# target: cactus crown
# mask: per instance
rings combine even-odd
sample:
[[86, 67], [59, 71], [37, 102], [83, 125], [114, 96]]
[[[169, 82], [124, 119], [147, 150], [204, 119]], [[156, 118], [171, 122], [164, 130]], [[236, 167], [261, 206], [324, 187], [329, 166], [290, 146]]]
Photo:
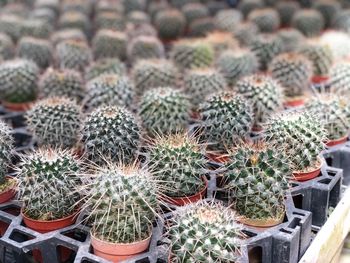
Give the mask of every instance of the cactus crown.
[[199, 124], [201, 137], [203, 141], [208, 143], [209, 149], [223, 152], [234, 144], [238, 140], [247, 136], [251, 129], [253, 122], [252, 108], [249, 103], [240, 96], [230, 92], [223, 92], [214, 94], [205, 101], [199, 108], [200, 119]]
[[28, 127], [33, 133], [38, 140], [39, 144], [54, 147], [73, 147], [77, 142], [80, 125], [81, 113], [80, 108], [73, 100], [62, 97], [51, 97], [37, 102], [30, 111], [28, 111], [26, 115]]
[[289, 28], [285, 29], [282, 29], [277, 32], [277, 36], [280, 40], [282, 44], [283, 50], [283, 52], [293, 52], [297, 51], [305, 39], [304, 35], [298, 30], [293, 28]]
[[140, 128], [134, 116], [128, 111], [118, 107], [106, 106], [104, 107], [100, 107], [89, 114], [83, 123], [81, 132], [82, 136], [81, 140], [84, 145], [87, 156], [96, 163], [105, 163], [106, 160], [110, 160], [116, 162], [130, 163], [134, 161], [139, 147], [140, 139]]
[[41, 148], [30, 154], [23, 156], [20, 164], [17, 169], [17, 175], [19, 182], [20, 198], [24, 204], [24, 212], [29, 218], [40, 220], [52, 220], [59, 219], [71, 215], [77, 208], [77, 202], [80, 198], [77, 189], [80, 183], [79, 173], [81, 169], [79, 160], [70, 152], [65, 150], [57, 150], [49, 148], [45, 149]]
[[147, 91], [143, 96], [139, 108], [139, 115], [142, 121], [144, 127], [151, 136], [158, 134], [169, 134], [185, 130], [188, 124], [190, 116], [190, 103], [188, 98], [181, 91], [168, 87], [160, 87]]
[[240, 145], [229, 153], [229, 159], [225, 165], [226, 170], [224, 174], [225, 184], [225, 188], [230, 191], [234, 201], [234, 205], [239, 215], [249, 219], [256, 219], [261, 220], [273, 218], [279, 218], [284, 215], [284, 198], [289, 187], [288, 180], [292, 175], [292, 169], [287, 157], [280, 151], [276, 152], [276, 148], [263, 142], [259, 142], [252, 145], [246, 144]]
[[126, 68], [124, 64], [118, 59], [114, 58], [112, 59], [103, 59], [91, 64], [87, 69], [85, 73], [85, 78], [88, 82], [89, 81], [104, 74], [108, 74], [124, 75], [126, 72]]
[[305, 36], [310, 37], [316, 36], [320, 34], [323, 29], [325, 25], [325, 23], [324, 19], [319, 11], [312, 9], [303, 9], [295, 13], [292, 19], [292, 25], [297, 29], [302, 32]]
[[177, 134], [157, 138], [150, 150], [150, 159], [149, 166], [156, 179], [164, 185], [164, 194], [173, 197], [187, 197], [195, 194], [204, 188], [203, 176], [204, 176], [206, 172], [205, 168], [206, 162], [204, 155], [201, 151], [200, 146], [195, 139], [183, 134]]
[[5, 184], [5, 178], [7, 171], [7, 169], [11, 161], [12, 151], [14, 148], [14, 140], [12, 136], [10, 127], [4, 122], [5, 121], [0, 120], [0, 159], [1, 163], [0, 170], [0, 192], [2, 192], [1, 185], [3, 185], [4, 182]]
[[340, 95], [350, 95], [350, 81], [349, 83], [350, 75], [350, 63], [348, 62], [339, 62], [341, 63], [337, 63], [332, 66], [329, 73], [330, 79], [329, 81], [332, 92], [333, 92]]
[[141, 35], [133, 39], [128, 47], [128, 57], [131, 61], [135, 61], [139, 59], [143, 59], [160, 58], [164, 57], [164, 53], [165, 53], [164, 47], [162, 43], [159, 39], [153, 36], [145, 36]]
[[289, 158], [296, 171], [304, 171], [307, 169], [311, 169], [319, 165], [318, 157], [320, 153], [324, 148], [324, 142], [326, 139], [326, 133], [319, 119], [307, 112], [290, 112], [288, 113], [283, 113], [273, 116], [267, 124], [265, 133], [267, 140], [277, 147], [283, 147], [289, 155]]
[[237, 10], [230, 9], [228, 10], [222, 10], [218, 12], [215, 16], [215, 23], [217, 28], [222, 31], [226, 31], [231, 32], [237, 24], [241, 22], [243, 18], [242, 13]]
[[159, 37], [163, 39], [174, 39], [180, 36], [183, 32], [185, 28], [186, 24], [186, 19], [185, 17], [179, 10], [175, 9], [165, 9], [158, 12], [155, 18], [155, 25], [158, 30]]
[[252, 21], [253, 22], [257, 25], [261, 32], [273, 32], [277, 30], [280, 25], [280, 18], [278, 13], [275, 9], [269, 8], [265, 8], [261, 9], [257, 9], [252, 11], [248, 16], [248, 20]]
[[240, 252], [241, 240], [244, 237], [241, 231], [242, 227], [235, 222], [236, 217], [233, 211], [218, 203], [210, 203], [202, 201], [197, 203], [188, 205], [180, 208], [175, 212], [174, 218], [171, 219], [171, 225], [169, 231], [169, 236], [171, 243], [171, 258], [170, 262], [238, 262]]
[[126, 33], [110, 30], [104, 29], [98, 31], [94, 37], [92, 42], [92, 46], [94, 57], [96, 60], [108, 58], [115, 58], [124, 59], [126, 58], [127, 42], [127, 37]]
[[256, 37], [259, 31], [258, 27], [254, 23], [250, 22], [243, 22], [238, 24], [237, 24], [232, 32], [234, 36], [239, 42], [241, 46], [246, 46], [246, 45], [250, 46], [253, 41]]
[[134, 92], [134, 88], [129, 81], [127, 77], [121, 76], [114, 74], [104, 74], [88, 82], [87, 87], [87, 92], [83, 102], [85, 108], [89, 111], [100, 106], [113, 106], [129, 107], [132, 103]]
[[135, 165], [128, 165], [108, 163], [107, 167], [97, 168], [95, 173], [86, 185], [86, 205], [91, 208], [89, 217], [92, 221], [92, 234], [103, 241], [117, 243], [131, 243], [143, 240], [151, 236], [152, 224], [156, 216], [155, 212], [158, 207], [157, 194], [157, 184], [148, 171]]

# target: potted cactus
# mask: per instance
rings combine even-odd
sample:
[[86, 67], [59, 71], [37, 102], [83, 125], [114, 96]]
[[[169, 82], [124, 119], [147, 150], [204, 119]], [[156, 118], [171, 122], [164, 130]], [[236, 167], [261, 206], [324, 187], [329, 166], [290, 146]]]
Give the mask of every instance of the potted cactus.
[[207, 187], [207, 182], [205, 175], [207, 172], [205, 168], [206, 164], [205, 158], [200, 146], [195, 139], [183, 134], [177, 134], [173, 135], [165, 136], [156, 139], [149, 152], [149, 166], [155, 178], [163, 184], [164, 188], [163, 197], [162, 199], [171, 204], [180, 206], [197, 201], [205, 196]]
[[287, 157], [282, 151], [276, 151], [277, 148], [272, 145], [260, 141], [253, 144], [242, 144], [238, 146], [229, 153], [229, 158], [225, 165], [226, 170], [223, 175], [224, 177], [224, 189], [228, 190], [229, 194], [229, 200], [235, 208], [238, 214], [239, 221], [247, 225], [258, 227], [270, 227], [282, 223], [284, 219], [285, 213], [284, 199], [287, 193], [289, 187], [288, 180], [292, 175], [292, 169]]
[[21, 161], [16, 169], [19, 182], [19, 199], [24, 203], [21, 212], [25, 225], [34, 230], [43, 233], [59, 229], [73, 224], [79, 211], [78, 202], [81, 199], [77, 188], [80, 183], [79, 175], [81, 172], [80, 161], [70, 151], [50, 148], [40, 148], [34, 152], [21, 156]]
[[108, 163], [103, 167], [95, 167], [95, 170], [82, 189], [86, 197], [82, 200], [90, 211], [88, 221], [92, 223], [91, 234], [91, 242], [95, 255], [114, 262], [118, 262], [134, 256], [147, 250], [152, 236], [153, 223], [157, 217], [156, 212], [158, 205], [158, 187], [156, 182], [151, 175], [145, 168], [140, 168], [137, 164], [129, 165]]
[[0, 171], [0, 204], [8, 201], [13, 198], [16, 192], [15, 188], [17, 183], [15, 179], [11, 177], [6, 175], [8, 167], [10, 163], [12, 154], [13, 146], [14, 141], [11, 132], [11, 130], [7, 124], [0, 120], [0, 158], [1, 162]]
[[239, 262], [240, 254], [240, 248], [244, 237], [241, 226], [235, 222], [236, 218], [234, 212], [229, 208], [217, 203], [202, 201], [178, 209], [171, 220], [168, 235], [170, 243], [169, 263], [174, 262]]
[[293, 173], [294, 179], [301, 181], [305, 181], [316, 177], [319, 175], [322, 164], [322, 160], [319, 156], [320, 152], [324, 149], [324, 143], [326, 140], [326, 133], [320, 120], [308, 112], [304, 111], [291, 111], [293, 112], [275, 114], [266, 125], [265, 137], [278, 149], [282, 147], [288, 153], [290, 161], [293, 165], [294, 172]]

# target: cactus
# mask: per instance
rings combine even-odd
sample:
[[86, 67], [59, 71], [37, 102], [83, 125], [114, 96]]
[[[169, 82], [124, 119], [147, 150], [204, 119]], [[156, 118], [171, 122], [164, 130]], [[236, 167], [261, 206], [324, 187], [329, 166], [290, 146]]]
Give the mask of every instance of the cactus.
[[188, 197], [199, 193], [205, 186], [205, 184], [202, 177], [206, 174], [206, 161], [199, 145], [194, 138], [191, 138], [184, 134], [174, 134], [176, 135], [163, 136], [156, 139], [149, 151], [149, 167], [156, 180], [163, 183], [164, 190], [163, 194], [169, 197]]
[[92, 41], [92, 47], [93, 53], [95, 60], [107, 58], [118, 58], [122, 60], [126, 58], [127, 42], [127, 35], [124, 33], [105, 29], [98, 31]]
[[235, 87], [238, 93], [243, 95], [251, 104], [253, 108], [255, 123], [255, 125], [266, 122], [269, 116], [273, 114], [281, 108], [283, 99], [283, 89], [277, 81], [266, 75], [255, 74], [250, 76], [245, 77], [238, 81]]
[[57, 57], [58, 63], [60, 68], [65, 68], [72, 69], [80, 71], [84, 70], [86, 66], [88, 66], [92, 59], [92, 54], [90, 49], [86, 43], [81, 41], [70, 40], [66, 40], [59, 43], [56, 48]]
[[198, 68], [210, 66], [213, 62], [214, 58], [214, 51], [211, 45], [200, 40], [201, 39], [193, 40], [186, 39], [175, 42], [173, 49], [171, 53], [171, 57], [174, 61], [177, 66], [182, 70]]
[[248, 16], [248, 20], [256, 24], [261, 32], [273, 32], [277, 30], [279, 28], [280, 24], [280, 18], [278, 13], [275, 9], [269, 8], [265, 8], [263, 9], [257, 9], [252, 11]]
[[283, 53], [274, 58], [270, 65], [269, 69], [273, 78], [280, 82], [280, 84], [284, 87], [285, 95], [288, 97], [295, 97], [302, 96], [307, 89], [310, 84], [313, 73], [312, 63], [304, 56], [300, 54], [296, 53]]
[[80, 108], [73, 100], [62, 97], [52, 97], [37, 102], [26, 115], [27, 123], [29, 129], [37, 139], [40, 145], [49, 146], [54, 148], [57, 147], [70, 148], [75, 146], [78, 140], [78, 134], [80, 126], [81, 115]]
[[292, 21], [293, 15], [300, 10], [300, 6], [299, 2], [293, 1], [281, 1], [276, 4], [276, 10], [278, 11], [281, 21], [281, 25], [284, 26], [290, 26]]
[[329, 75], [330, 76], [329, 81], [330, 87], [333, 92], [339, 95], [346, 95], [344, 96], [350, 95], [350, 62], [343, 61], [333, 65], [330, 70]]
[[24, 21], [22, 21], [21, 30], [21, 37], [28, 36], [36, 38], [48, 39], [53, 30], [53, 29], [52, 25], [51, 25], [44, 20], [36, 19], [28, 19]]
[[250, 46], [255, 38], [259, 31], [258, 27], [253, 23], [251, 22], [243, 22], [245, 23], [241, 23], [235, 26], [235, 28], [232, 32], [234, 36], [239, 42], [241, 46]]
[[350, 58], [350, 37], [346, 32], [327, 30], [320, 38], [320, 43], [324, 45], [329, 47], [331, 49], [334, 61]]
[[297, 12], [293, 15], [292, 22], [292, 26], [297, 29], [301, 31], [305, 36], [310, 37], [318, 36], [324, 28], [325, 24], [324, 18], [323, 17], [319, 11], [312, 9], [302, 9]]
[[206, 18], [201, 18], [197, 19], [190, 24], [188, 28], [188, 35], [192, 37], [203, 37], [209, 34], [216, 28], [215, 25], [214, 20], [210, 17], [204, 17]]
[[21, 32], [22, 22], [21, 18], [15, 15], [7, 14], [2, 14], [0, 18], [0, 32], [5, 34], [9, 36], [15, 43], [21, 35]]
[[213, 69], [208, 68], [204, 69], [195, 69], [188, 72], [184, 79], [184, 87], [185, 91], [188, 95], [193, 106], [195, 108], [204, 100], [205, 100], [208, 95], [222, 91], [226, 88], [226, 82], [223, 76], [217, 71]]
[[5, 60], [7, 60], [13, 58], [14, 54], [14, 44], [9, 36], [3, 33], [0, 33], [0, 61]]
[[315, 40], [309, 40], [308, 42], [301, 46], [299, 52], [309, 59], [312, 62], [313, 66], [313, 72], [314, 76], [327, 76], [329, 72], [331, 66], [333, 62], [333, 57], [331, 49], [327, 46], [320, 43], [319, 41]]
[[157, 37], [157, 31], [152, 25], [148, 24], [142, 24], [140, 25], [130, 25], [127, 31], [127, 32], [129, 39], [133, 39], [138, 37], [141, 36], [148, 36]]
[[253, 10], [260, 9], [264, 7], [264, 3], [263, 0], [242, 0], [244, 1], [240, 1], [238, 5], [238, 11], [239, 9], [242, 13], [244, 17], [247, 17]]
[[152, 89], [144, 93], [139, 106], [139, 114], [143, 125], [148, 134], [152, 136], [159, 134], [170, 134], [182, 131], [186, 129], [190, 118], [190, 103], [188, 98], [178, 90], [168, 87], [161, 87], [159, 88]]
[[187, 3], [189, 4], [186, 4], [182, 7], [182, 11], [186, 19], [188, 25], [189, 25], [196, 20], [202, 18], [208, 17], [209, 15], [209, 11], [207, 7], [203, 4], [199, 3]]
[[175, 211], [174, 217], [170, 221], [170, 228], [168, 232], [169, 238], [171, 243], [170, 262], [238, 262], [241, 254], [240, 249], [244, 236], [241, 231], [242, 227], [235, 222], [236, 217], [232, 209], [226, 208], [221, 204], [212, 202], [212, 203], [203, 201], [182, 207]]
[[[333, 28], [339, 30], [344, 31], [349, 34], [350, 30], [350, 9], [343, 9], [345, 10], [341, 10], [334, 18], [333, 23]], [[1, 25], [1, 22], [0, 24]], [[1, 29], [1, 26], [0, 27]]]
[[129, 82], [128, 78], [123, 76], [119, 76], [115, 74], [103, 74], [98, 77], [93, 79], [87, 83], [87, 88], [85, 97], [83, 101], [84, 107], [89, 111], [90, 111], [101, 106], [111, 106], [130, 107], [132, 103], [134, 94], [134, 89], [133, 85]]
[[289, 29], [284, 29], [280, 30], [277, 32], [277, 36], [280, 40], [282, 44], [283, 53], [284, 52], [292, 52], [297, 51], [302, 44], [305, 40], [305, 38], [303, 34], [298, 30], [293, 28], [287, 28]]
[[62, 14], [58, 22], [58, 25], [59, 29], [78, 29], [85, 33], [86, 34], [88, 34], [90, 30], [90, 23], [88, 17], [84, 14], [78, 11], [69, 11]]
[[6, 61], [0, 64], [0, 84], [1, 98], [6, 101], [12, 103], [17, 103], [30, 102], [36, 99], [37, 93], [37, 81], [39, 70], [35, 63], [26, 60], [20, 59]]
[[205, 39], [205, 42], [209, 43], [213, 48], [216, 54], [219, 55], [224, 51], [228, 49], [236, 49], [240, 46], [239, 45], [238, 41], [233, 37], [231, 33], [227, 32], [222, 32], [217, 31], [207, 34], [207, 35]]
[[134, 116], [127, 110], [114, 106], [105, 106], [97, 109], [90, 113], [83, 122], [81, 134], [81, 140], [84, 146], [88, 158], [94, 162], [99, 164], [104, 163], [109, 160], [115, 162], [134, 163], [140, 142], [140, 128]]
[[231, 193], [230, 202], [234, 201], [234, 206], [239, 216], [241, 216], [245, 219], [263, 222], [269, 220], [279, 221], [285, 215], [284, 199], [287, 193], [289, 186], [288, 181], [292, 176], [292, 167], [288, 160], [288, 158], [282, 151], [278, 151], [281, 147], [275, 148], [271, 145], [263, 142], [258, 142], [252, 145], [246, 144], [240, 145], [230, 152], [228, 160], [225, 166], [226, 170], [224, 173], [225, 188]]
[[158, 38], [151, 36], [140, 36], [133, 39], [128, 47], [127, 51], [129, 60], [133, 61], [134, 62], [139, 59], [143, 59], [160, 58], [164, 57], [165, 53], [164, 47], [163, 45]]
[[145, 10], [145, 9], [147, 5], [147, 1], [145, 0], [123, 0], [123, 4], [125, 13], [129, 13], [133, 11], [140, 11]]
[[2, 193], [8, 189], [12, 186], [12, 182], [6, 178], [7, 172], [9, 167], [11, 163], [12, 152], [14, 149], [14, 139], [12, 135], [12, 131], [11, 129], [4, 121], [0, 120], [0, 158], [1, 162], [0, 169], [0, 193]]
[[97, 30], [106, 29], [119, 31], [123, 31], [126, 27], [125, 19], [121, 14], [117, 14], [113, 12], [108, 11], [104, 11], [97, 14], [95, 18], [95, 26]]
[[148, 14], [144, 12], [140, 11], [133, 11], [129, 13], [128, 12], [127, 18], [128, 22], [132, 24], [138, 25], [143, 24], [148, 24], [152, 21], [149, 20], [151, 20]]
[[61, 7], [62, 13], [73, 12], [79, 12], [86, 15], [86, 16], [90, 16], [93, 10], [93, 1], [87, 0], [76, 0], [72, 1], [68, 0], [63, 0], [61, 4]]
[[45, 21], [50, 24], [54, 24], [56, 20], [57, 16], [55, 12], [52, 10], [48, 8], [37, 8], [39, 9], [34, 9], [30, 15], [30, 19], [41, 20]]
[[107, 74], [124, 75], [126, 72], [126, 68], [124, 64], [118, 59], [114, 58], [115, 59], [103, 59], [91, 64], [86, 70], [85, 75], [85, 79], [88, 81], [105, 74]]
[[252, 108], [248, 101], [245, 100], [242, 96], [234, 94], [235, 93], [224, 91], [226, 92], [215, 93], [202, 103], [199, 108], [199, 119], [198, 123], [202, 141], [208, 143], [208, 149], [220, 152], [224, 152], [238, 141], [246, 137], [249, 133], [252, 127], [254, 121]]
[[184, 16], [181, 12], [176, 9], [164, 9], [166, 10], [159, 11], [156, 16], [155, 19], [155, 27], [157, 28], [160, 39], [169, 40], [175, 39], [182, 35], [184, 31], [186, 24], [186, 20]]
[[43, 69], [46, 68], [52, 63], [53, 59], [53, 49], [49, 41], [40, 39], [36, 39], [31, 37], [24, 37], [19, 41], [17, 49], [17, 53], [20, 58], [23, 58], [35, 62], [39, 67]]
[[138, 95], [142, 95], [146, 91], [153, 88], [171, 86], [176, 86], [179, 76], [177, 68], [173, 64], [173, 63], [167, 60], [159, 59], [154, 59], [152, 60], [141, 60], [136, 63], [133, 70], [133, 78], [135, 85], [136, 91]]
[[61, 219], [74, 213], [77, 209], [77, 202], [80, 198], [77, 190], [80, 183], [79, 174], [81, 170], [79, 161], [70, 151], [64, 150], [57, 150], [50, 148], [44, 149], [42, 148], [26, 155], [21, 155], [21, 161], [17, 168], [17, 177], [19, 181], [19, 196], [24, 206], [23, 213], [31, 219], [48, 221], [52, 220]]
[[77, 100], [79, 102], [81, 101], [85, 93], [85, 87], [83, 83], [83, 80], [79, 72], [72, 70], [66, 69], [60, 70], [58, 69], [48, 68], [42, 76], [40, 77], [39, 86], [40, 93], [44, 98], [49, 97], [66, 97]]
[[330, 0], [332, 1], [326, 0], [318, 0], [313, 3], [313, 8], [319, 11], [322, 15], [324, 19], [325, 23], [325, 27], [330, 27], [332, 24], [336, 15], [338, 14], [341, 9], [341, 4], [337, 1]]
[[258, 59], [261, 71], [262, 70], [266, 70], [268, 66], [268, 64], [272, 61], [274, 57], [281, 53], [283, 49], [283, 45], [281, 41], [276, 35], [268, 34], [262, 34], [258, 36], [252, 41], [252, 42], [250, 46], [251, 50], [255, 53]]
[[343, 103], [339, 97], [331, 93], [321, 93], [314, 97], [305, 105], [307, 110], [308, 110], [313, 114], [318, 117], [323, 124], [328, 136], [327, 136], [329, 140], [335, 140], [341, 138], [348, 135], [350, 126], [350, 123], [348, 119], [348, 113], [346, 108], [341, 104]]
[[219, 57], [216, 63], [216, 65], [219, 71], [225, 78], [227, 82], [232, 87], [241, 77], [255, 73], [258, 69], [259, 65], [257, 57], [254, 53], [247, 49], [237, 49], [235, 50], [228, 50], [223, 52]]
[[54, 46], [63, 41], [69, 40], [76, 41], [87, 42], [87, 38], [86, 37], [82, 31], [78, 29], [63, 29], [54, 32], [51, 37], [51, 40]]
[[293, 167], [294, 171], [300, 171], [305, 172], [319, 165], [318, 157], [320, 153], [324, 148], [324, 142], [326, 139], [326, 133], [320, 120], [308, 112], [290, 112], [277, 114], [270, 119], [266, 126], [265, 135], [268, 141], [277, 149], [284, 149], [287, 154], [288, 152], [289, 159]]
[[215, 16], [215, 20], [216, 26], [218, 30], [232, 32], [238, 23], [239, 24], [243, 19], [243, 17], [241, 13], [237, 10], [230, 9], [228, 10], [222, 10], [218, 12]]
[[108, 163], [106, 167], [98, 168], [86, 185], [85, 187], [86, 197], [83, 201], [86, 206], [90, 208], [89, 221], [92, 222], [92, 235], [97, 238], [106, 242], [126, 244], [140, 241], [150, 237], [152, 230], [152, 223], [156, 217], [155, 211], [157, 210], [159, 205], [158, 196], [157, 183], [146, 169], [139, 168], [135, 165], [128, 165]]

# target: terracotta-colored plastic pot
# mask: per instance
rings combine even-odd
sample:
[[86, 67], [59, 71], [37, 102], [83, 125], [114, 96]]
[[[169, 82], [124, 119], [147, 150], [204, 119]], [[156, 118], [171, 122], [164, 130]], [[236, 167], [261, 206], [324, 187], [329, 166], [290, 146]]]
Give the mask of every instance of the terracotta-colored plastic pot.
[[328, 141], [326, 144], [326, 146], [330, 147], [345, 143], [347, 140], [348, 139], [348, 135], [347, 135], [343, 137], [338, 139]]
[[13, 103], [5, 101], [2, 101], [3, 106], [7, 109], [11, 111], [22, 112], [22, 111], [26, 111], [30, 109], [34, 103], [34, 102], [17, 103]]
[[217, 163], [226, 163], [229, 159], [229, 155], [227, 154], [220, 154], [208, 153], [206, 154], [209, 159]]
[[305, 181], [310, 180], [317, 177], [319, 174], [323, 163], [321, 159], [319, 157], [319, 165], [314, 170], [306, 172], [293, 172], [294, 180], [299, 181]]
[[23, 209], [22, 208], [21, 213], [24, 222], [26, 226], [40, 233], [45, 233], [63, 228], [68, 226], [74, 224], [79, 211], [76, 212], [64, 218], [55, 220], [48, 221], [40, 220], [35, 220], [28, 217], [23, 213]]
[[279, 218], [272, 218], [263, 220], [259, 219], [250, 219], [243, 216], [239, 216], [237, 220], [241, 223], [245, 225], [251, 226], [255, 228], [266, 228], [275, 226], [280, 224], [283, 222], [285, 213], [284, 215], [283, 213]]
[[262, 132], [263, 131], [263, 127], [259, 125], [255, 125], [253, 126], [251, 131], [254, 132]]
[[306, 100], [302, 97], [298, 97], [300, 98], [290, 99], [286, 100], [283, 104], [284, 104], [284, 107], [299, 107], [304, 105], [305, 101]]
[[312, 83], [315, 84], [322, 84], [328, 81], [329, 77], [330, 76], [313, 76], [312, 79]]
[[90, 232], [91, 238], [91, 244], [93, 248], [94, 254], [107, 260], [117, 263], [121, 261], [135, 256], [147, 250], [150, 244], [151, 236], [141, 241], [132, 243], [124, 244], [120, 244], [103, 241], [97, 238]]
[[[6, 190], [1, 193], [0, 194], [0, 204], [4, 203], [10, 200], [15, 196], [16, 192], [15, 186]], [[16, 180], [13, 177], [7, 176], [6, 175], [6, 179], [9, 180]]]
[[183, 206], [190, 203], [194, 203], [200, 200], [205, 196], [208, 185], [208, 181], [205, 179], [204, 178], [205, 185], [203, 189], [197, 193], [191, 196], [183, 197], [162, 197], [162, 198], [164, 201], [174, 205], [181, 206]]

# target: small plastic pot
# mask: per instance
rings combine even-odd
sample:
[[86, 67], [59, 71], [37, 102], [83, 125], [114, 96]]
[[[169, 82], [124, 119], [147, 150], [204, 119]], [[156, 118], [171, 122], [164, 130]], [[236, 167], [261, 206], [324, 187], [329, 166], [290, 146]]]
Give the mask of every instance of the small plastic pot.
[[318, 84], [324, 84], [328, 81], [329, 77], [330, 76], [313, 76], [312, 79], [312, 83], [317, 85]]
[[348, 137], [348, 135], [345, 135], [345, 136], [338, 139], [328, 141], [326, 144], [326, 146], [331, 147], [341, 144], [345, 143], [347, 141]]
[[135, 256], [147, 250], [149, 246], [151, 240], [151, 236], [141, 241], [132, 243], [122, 244], [114, 243], [103, 241], [95, 237], [90, 230], [91, 240], [91, 244], [93, 248], [95, 255], [107, 260], [111, 261], [116, 263], [130, 258]]
[[299, 97], [295, 98], [292, 98], [285, 101], [284, 102], [284, 107], [290, 107], [288, 108], [295, 107], [299, 107], [304, 105], [305, 101], [304, 97]]
[[249, 226], [256, 228], [266, 228], [273, 227], [282, 223], [283, 223], [284, 218], [285, 214], [284, 212], [279, 218], [272, 218], [261, 220], [263, 219], [250, 219], [246, 217], [242, 216], [240, 216], [238, 217], [238, 221], [243, 224]]
[[19, 112], [23, 112], [29, 110], [32, 106], [34, 103], [34, 101], [30, 102], [18, 103], [13, 103], [5, 101], [2, 101], [2, 105], [7, 109], [11, 111]]
[[[14, 185], [14, 187], [7, 189], [1, 193], [0, 194], [0, 204], [7, 202], [13, 198], [15, 196], [16, 192], [16, 188]], [[15, 179], [14, 178], [10, 176], [6, 176], [6, 179], [9, 180], [17, 180]]]
[[319, 165], [314, 169], [310, 171], [306, 172], [293, 172], [294, 180], [304, 182], [302, 181], [307, 181], [315, 178], [319, 175], [321, 168], [323, 164], [322, 160], [319, 158], [318, 157], [319, 163]]
[[183, 206], [187, 204], [194, 203], [200, 200], [205, 196], [208, 186], [208, 181], [205, 179], [202, 180], [205, 182], [205, 185], [203, 189], [197, 193], [191, 196], [183, 197], [170, 197], [166, 196], [161, 198], [166, 202], [177, 206]]

